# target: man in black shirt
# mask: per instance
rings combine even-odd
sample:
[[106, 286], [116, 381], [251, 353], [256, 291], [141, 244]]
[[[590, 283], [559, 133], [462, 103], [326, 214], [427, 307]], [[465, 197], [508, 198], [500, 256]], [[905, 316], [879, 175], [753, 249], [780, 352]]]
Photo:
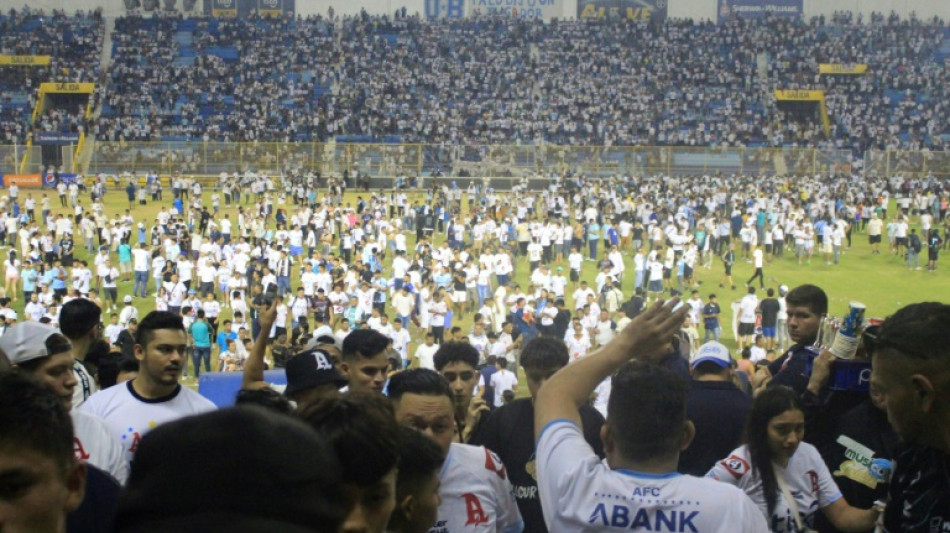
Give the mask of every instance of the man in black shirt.
[[780, 305], [778, 301], [774, 296], [775, 292], [772, 287], [767, 290], [767, 297], [760, 302], [759, 308], [762, 318], [762, 329], [765, 340], [765, 350], [774, 349], [776, 339], [777, 331], [776, 327]]
[[[526, 378], [531, 397], [515, 400], [495, 410], [482, 425], [470, 443], [484, 446], [497, 454], [507, 468], [520, 512], [524, 521], [526, 532], [547, 533], [538, 496], [535, 461], [534, 418], [534, 399], [542, 384], [557, 371], [568, 364], [569, 354], [566, 345], [559, 339], [538, 336], [522, 348], [520, 359]], [[586, 405], [580, 411], [585, 439], [599, 456], [604, 456], [600, 433], [605, 420], [596, 409]]]
[[733, 381], [732, 358], [727, 347], [715, 341], [703, 344], [693, 356], [690, 363], [693, 377], [690, 391], [687, 401], [687, 417], [695, 426], [695, 436], [690, 446], [679, 455], [678, 472], [703, 477], [716, 462], [725, 457], [740, 444], [747, 416], [752, 406], [752, 398], [739, 390]]
[[884, 524], [886, 531], [908, 533], [950, 531], [950, 408], [950, 324], [950, 305], [933, 302], [910, 305], [898, 311], [882, 324], [873, 351], [871, 389], [882, 397], [890, 423], [905, 445], [896, 453], [896, 467], [892, 475]]

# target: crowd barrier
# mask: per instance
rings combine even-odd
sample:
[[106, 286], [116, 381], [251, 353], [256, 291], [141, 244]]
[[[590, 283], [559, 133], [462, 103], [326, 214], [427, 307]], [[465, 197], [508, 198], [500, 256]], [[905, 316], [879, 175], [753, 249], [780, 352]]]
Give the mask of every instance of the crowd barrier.
[[95, 142], [86, 173], [151, 172], [166, 175], [175, 172], [197, 175], [215, 175], [252, 169], [277, 172], [290, 169], [317, 172], [324, 176], [360, 173], [374, 177], [431, 175], [435, 174], [485, 176], [521, 176], [578, 173], [590, 176], [635, 175], [664, 173], [673, 175], [720, 174], [758, 174], [799, 175], [821, 173], [847, 173], [851, 171], [852, 159], [850, 151], [788, 148], [745, 148], [614, 146], [384, 144], [362, 143], [314, 143], [122, 142]]
[[[198, 386], [199, 393], [220, 408], [234, 406], [236, 394], [240, 390], [242, 382], [242, 372], [205, 372], [200, 375]], [[284, 369], [277, 369], [264, 372], [264, 381], [282, 391], [287, 383]]]
[[[384, 186], [396, 176], [466, 175], [473, 176], [508, 176], [513, 177], [574, 173], [595, 177], [663, 174], [684, 176], [709, 174], [828, 175], [845, 175], [853, 172], [863, 176], [950, 177], [950, 151], [869, 150], [860, 158], [854, 158], [851, 151], [802, 148], [728, 148], [694, 147], [519, 145], [446, 145], [424, 144], [322, 143], [107, 142], [98, 141], [89, 150], [89, 161], [80, 169], [86, 174], [154, 173], [166, 177], [176, 172], [192, 176], [217, 177], [221, 172], [234, 173], [250, 169], [275, 175], [291, 170], [319, 173], [323, 176], [369, 175], [374, 188]], [[0, 173], [18, 173], [17, 162], [23, 157], [24, 147], [0, 146]], [[30, 172], [40, 172], [40, 168], [31, 168]]]

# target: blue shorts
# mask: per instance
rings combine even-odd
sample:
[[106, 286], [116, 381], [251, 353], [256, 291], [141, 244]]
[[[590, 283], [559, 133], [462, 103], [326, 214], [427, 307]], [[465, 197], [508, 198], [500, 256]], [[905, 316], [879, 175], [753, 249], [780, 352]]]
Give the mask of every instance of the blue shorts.
[[302, 255], [302, 247], [298, 246], [290, 246], [290, 255], [293, 256], [298, 256]]
[[775, 338], [776, 336], [776, 327], [772, 326], [774, 327], [763, 327], [762, 329], [762, 333], [765, 338]]

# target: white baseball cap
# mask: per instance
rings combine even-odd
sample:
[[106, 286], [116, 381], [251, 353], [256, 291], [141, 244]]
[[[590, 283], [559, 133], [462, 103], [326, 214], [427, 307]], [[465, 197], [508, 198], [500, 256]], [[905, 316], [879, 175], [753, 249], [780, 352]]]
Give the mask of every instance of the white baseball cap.
[[33, 321], [25, 321], [17, 324], [8, 329], [0, 338], [0, 348], [12, 364], [21, 364], [32, 360], [51, 356], [71, 350], [71, 343], [63, 335], [63, 342], [51, 348], [47, 342], [53, 335], [62, 335], [58, 329], [49, 325]]
[[693, 355], [690, 360], [690, 365], [694, 368], [699, 364], [705, 362], [713, 362], [724, 368], [731, 366], [732, 358], [728, 348], [719, 342], [711, 341], [702, 345]]

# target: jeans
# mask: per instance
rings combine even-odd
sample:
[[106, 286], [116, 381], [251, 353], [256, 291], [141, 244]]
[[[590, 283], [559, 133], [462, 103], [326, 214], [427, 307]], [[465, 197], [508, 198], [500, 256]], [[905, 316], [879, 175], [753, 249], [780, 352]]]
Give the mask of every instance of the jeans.
[[477, 285], [478, 308], [482, 308], [481, 307], [483, 303], [489, 296], [489, 285]]
[[596, 259], [597, 257], [599, 239], [589, 239], [588, 242], [589, 245], [590, 259]]
[[[133, 296], [141, 295], [143, 298], [147, 297], [148, 273], [147, 271], [134, 271], [134, 279]], [[138, 290], [141, 285], [141, 291]]]
[[282, 296], [290, 292], [291, 285], [289, 276], [277, 276], [277, 282], [279, 293]]
[[201, 362], [204, 361], [204, 368], [205, 372], [210, 372], [210, 365], [211, 347], [201, 347], [195, 346], [192, 357], [195, 374], [195, 377], [198, 378], [200, 374], [200, 370]]
[[709, 341], [711, 338], [717, 342], [719, 342], [721, 336], [722, 330], [721, 326], [717, 326], [713, 328], [706, 327], [705, 330], [704, 343]]
[[909, 249], [907, 253], [907, 262], [908, 268], [920, 268], [919, 259], [919, 254], [913, 250]]

